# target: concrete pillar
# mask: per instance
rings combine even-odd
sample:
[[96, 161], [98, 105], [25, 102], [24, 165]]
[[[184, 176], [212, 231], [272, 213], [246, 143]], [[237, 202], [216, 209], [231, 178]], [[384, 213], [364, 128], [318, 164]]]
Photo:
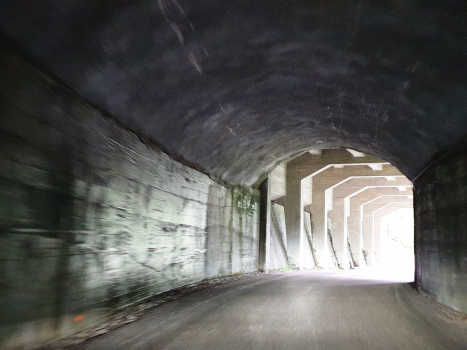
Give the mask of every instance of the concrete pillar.
[[259, 270], [267, 273], [269, 271], [270, 249], [270, 238], [271, 230], [270, 232], [271, 218], [271, 187], [270, 174], [267, 179], [263, 181], [259, 188], [261, 197], [260, 200], [260, 221], [259, 244]]
[[[347, 215], [347, 228], [351, 246], [355, 261], [356, 266], [365, 266], [365, 261], [363, 255], [363, 251], [364, 243], [362, 233], [362, 217], [361, 206], [366, 203], [378, 197], [385, 195], [401, 195], [402, 192], [398, 189], [393, 187], [387, 188], [383, 187], [381, 188], [370, 188], [352, 195], [348, 197], [348, 201], [349, 209]], [[366, 246], [368, 246], [368, 242], [366, 242]]]
[[375, 252], [376, 256], [381, 257], [383, 252], [382, 247], [382, 237], [383, 235], [381, 223], [383, 217], [392, 213], [400, 209], [408, 208], [413, 209], [413, 202], [404, 203], [398, 202], [400, 203], [392, 203], [374, 211], [373, 214], [374, 218], [374, 222]]
[[364, 249], [367, 250], [368, 254], [367, 261], [369, 265], [373, 265], [376, 263], [375, 258], [375, 250], [374, 227], [373, 212], [378, 209], [388, 204], [398, 202], [413, 203], [412, 191], [407, 191], [409, 195], [386, 195], [376, 198], [369, 202], [365, 203], [361, 206], [362, 220], [362, 233]]
[[275, 201], [281, 198], [285, 198], [286, 194], [286, 164], [280, 164], [269, 174], [269, 178], [271, 189], [271, 196], [270, 200]]
[[[357, 165], [341, 167], [333, 167], [321, 172], [313, 177], [312, 190], [312, 209], [313, 231], [313, 241], [317, 243], [315, 248], [319, 264], [324, 267], [328, 267], [331, 260], [329, 254], [329, 248], [327, 245], [328, 236], [327, 235], [327, 220], [328, 216], [327, 211], [326, 196], [326, 192], [351, 178], [379, 177], [384, 176], [401, 176], [399, 170], [393, 166], [388, 164], [381, 164], [381, 166], [375, 170], [366, 165]], [[347, 245], [342, 237], [338, 237], [338, 243], [335, 244], [340, 247], [340, 256], [347, 256]]]
[[303, 234], [303, 205], [301, 187], [301, 181], [289, 181], [288, 176], [286, 183], [286, 192], [287, 194], [285, 204], [286, 230], [287, 238], [287, 247], [289, 263], [292, 268], [299, 268], [300, 262], [301, 242], [301, 238]]
[[327, 226], [327, 212], [325, 209], [325, 191], [321, 189], [316, 189], [312, 191], [312, 231], [313, 243], [318, 264], [323, 267], [328, 267], [331, 263], [329, 254], [328, 253], [328, 245], [327, 238], [326, 234], [321, 234], [326, 232]]
[[[389, 180], [384, 177], [376, 177], [354, 178], [350, 179], [339, 185], [333, 188], [332, 210], [327, 214], [331, 218], [332, 226], [332, 230], [334, 246], [336, 252], [337, 258], [342, 268], [349, 268], [348, 250], [347, 217], [348, 207], [346, 198], [358, 192], [373, 187], [371, 188], [379, 187], [412, 186], [412, 183], [404, 176], [397, 176], [399, 177], [394, 177]], [[355, 257], [353, 262], [357, 265], [357, 260]]]
[[337, 260], [340, 267], [344, 269], [349, 269], [348, 248], [346, 231], [346, 220], [344, 220], [345, 213], [344, 198], [333, 198], [333, 207], [332, 212], [327, 213], [331, 219], [332, 237]]
[[361, 227], [360, 206], [350, 203], [349, 208], [349, 215], [347, 219], [347, 229], [354, 260], [355, 266], [365, 266], [365, 262], [363, 254], [363, 240], [361, 234]]

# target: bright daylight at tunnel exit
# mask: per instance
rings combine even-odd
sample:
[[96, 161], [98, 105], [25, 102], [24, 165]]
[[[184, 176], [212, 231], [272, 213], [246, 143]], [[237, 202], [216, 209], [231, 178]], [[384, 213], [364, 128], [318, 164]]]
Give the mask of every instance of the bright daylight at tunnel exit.
[[465, 0], [326, 0], [148, 0], [108, 1], [7, 0], [0, 2], [0, 340], [1, 350], [104, 349], [211, 349], [369, 349], [467, 349], [467, 4]]
[[317, 268], [346, 269], [367, 266], [376, 266], [383, 268], [380, 272], [401, 273], [400, 278], [413, 280], [414, 275], [413, 228], [413, 184], [398, 169], [385, 161], [354, 150], [341, 148], [337, 149], [311, 150], [286, 163], [277, 166], [260, 187], [262, 199], [267, 197], [272, 201], [265, 206], [270, 213], [263, 213], [260, 220], [264, 221], [260, 234], [265, 236], [266, 248], [260, 257], [264, 263], [259, 267], [264, 271], [292, 268], [305, 269]]

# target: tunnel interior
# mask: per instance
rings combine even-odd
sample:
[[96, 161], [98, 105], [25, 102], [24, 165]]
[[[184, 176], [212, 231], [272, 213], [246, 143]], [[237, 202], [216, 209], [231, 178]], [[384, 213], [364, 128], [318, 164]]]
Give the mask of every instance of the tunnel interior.
[[[363, 176], [380, 178], [366, 190], [377, 192], [381, 181], [401, 181], [400, 187], [413, 186], [415, 284], [432, 298], [458, 311], [467, 312], [467, 221], [465, 212], [467, 180], [465, 137], [467, 133], [467, 14], [465, 1], [316, 1], [146, 1], [50, 2], [4, 1], [0, 6], [0, 248], [0, 308], [6, 311], [0, 322], [0, 345], [13, 348], [65, 335], [106, 319], [113, 309], [207, 279], [284, 267], [307, 268], [309, 264], [347, 268], [375, 258], [374, 253], [346, 241], [346, 234], [333, 241], [337, 253], [329, 254], [328, 230], [353, 234], [345, 219], [357, 198], [349, 199], [339, 181], [349, 170], [354, 184]], [[287, 254], [276, 254], [273, 267], [269, 248], [287, 250]], [[277, 239], [271, 243], [271, 232], [286, 238], [287, 247]], [[312, 207], [333, 202], [333, 209]], [[85, 314], [84, 322], [74, 323], [75, 316]], [[309, 237], [314, 246], [305, 248]]]

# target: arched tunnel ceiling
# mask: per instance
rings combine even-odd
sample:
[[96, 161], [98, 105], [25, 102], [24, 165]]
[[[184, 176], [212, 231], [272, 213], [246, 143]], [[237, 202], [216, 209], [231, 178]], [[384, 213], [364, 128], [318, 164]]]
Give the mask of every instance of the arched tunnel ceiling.
[[310, 148], [349, 147], [389, 160], [412, 180], [434, 155], [460, 142], [467, 133], [467, 16], [465, 1], [445, 1], [433, 2], [409, 0], [341, 1], [244, 0], [200, 1], [27, 1], [3, 1], [0, 10], [0, 26], [5, 37], [82, 96], [147, 138], [156, 142], [171, 154], [225, 180], [237, 183], [252, 184], [279, 162]]

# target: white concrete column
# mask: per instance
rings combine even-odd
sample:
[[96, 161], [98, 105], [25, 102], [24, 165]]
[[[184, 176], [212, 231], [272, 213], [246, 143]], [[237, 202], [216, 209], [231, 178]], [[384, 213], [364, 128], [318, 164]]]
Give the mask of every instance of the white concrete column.
[[332, 235], [334, 247], [339, 266], [344, 269], [348, 269], [350, 266], [348, 256], [348, 250], [347, 237], [345, 225], [346, 220], [344, 220], [345, 211], [344, 202], [344, 198], [333, 198], [333, 208], [329, 215], [331, 219], [332, 225]]
[[[372, 213], [364, 213], [362, 207], [360, 207], [361, 213], [360, 217], [362, 218], [361, 229], [362, 227], [362, 232], [363, 248], [367, 253], [367, 264], [372, 267], [375, 263], [374, 250], [374, 243], [373, 226]], [[371, 220], [370, 218], [371, 215]]]
[[303, 205], [301, 187], [301, 180], [297, 180], [293, 178], [288, 177], [286, 181], [286, 192], [287, 194], [285, 204], [286, 229], [287, 241], [287, 248], [289, 263], [292, 268], [299, 268], [300, 266], [301, 245], [303, 232]]
[[323, 267], [328, 267], [330, 263], [330, 259], [328, 247], [327, 236], [327, 212], [325, 209], [325, 191], [322, 189], [314, 189], [312, 192], [312, 235], [314, 248], [316, 251], [316, 257], [319, 265]]
[[347, 219], [347, 228], [354, 260], [356, 266], [365, 266], [365, 262], [363, 254], [363, 241], [361, 233], [361, 224], [360, 207], [357, 205], [350, 205], [350, 213]]

